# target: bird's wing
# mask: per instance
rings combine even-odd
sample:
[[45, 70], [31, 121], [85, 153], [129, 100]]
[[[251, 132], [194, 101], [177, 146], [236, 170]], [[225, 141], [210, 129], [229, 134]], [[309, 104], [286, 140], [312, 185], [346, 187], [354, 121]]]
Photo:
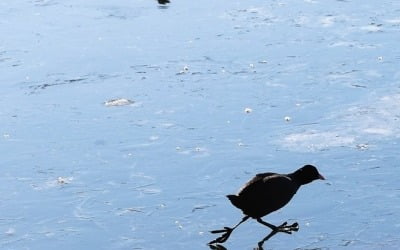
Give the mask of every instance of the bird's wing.
[[264, 178], [278, 175], [279, 174], [268, 172], [264, 173], [260, 173], [255, 176], [250, 180], [239, 190], [238, 195], [241, 195], [248, 192], [252, 192], [252, 190], [256, 189], [257, 191], [257, 186], [262, 185], [263, 185], [264, 179]]
[[257, 176], [250, 181], [240, 192], [238, 196], [241, 202], [239, 208], [247, 215], [249, 215], [255, 218], [264, 216], [281, 208], [288, 203], [296, 192], [299, 186], [291, 180], [291, 178], [286, 175], [276, 174], [271, 174], [273, 175]]

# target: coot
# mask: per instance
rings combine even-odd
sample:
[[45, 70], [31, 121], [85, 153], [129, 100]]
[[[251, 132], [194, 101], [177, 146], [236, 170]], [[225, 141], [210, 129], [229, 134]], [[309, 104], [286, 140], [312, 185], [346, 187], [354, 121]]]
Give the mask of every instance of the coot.
[[165, 5], [166, 4], [171, 2], [168, 0], [158, 0], [158, 3], [161, 4]]
[[208, 243], [210, 244], [223, 243], [228, 239], [233, 230], [250, 217], [273, 230], [270, 235], [266, 237], [263, 241], [267, 239], [278, 232], [282, 232], [290, 234], [293, 231], [298, 231], [298, 222], [288, 226], [286, 222], [279, 226], [275, 226], [262, 220], [261, 217], [266, 215], [281, 208], [287, 204], [295, 194], [301, 185], [307, 184], [318, 179], [324, 180], [325, 178], [320, 174], [315, 166], [311, 165], [306, 165], [290, 174], [264, 173], [258, 174], [242, 187], [237, 195], [227, 195], [232, 204], [243, 211], [244, 216], [240, 222], [232, 228], [224, 227], [224, 229], [211, 231], [211, 233], [223, 233], [222, 236]]

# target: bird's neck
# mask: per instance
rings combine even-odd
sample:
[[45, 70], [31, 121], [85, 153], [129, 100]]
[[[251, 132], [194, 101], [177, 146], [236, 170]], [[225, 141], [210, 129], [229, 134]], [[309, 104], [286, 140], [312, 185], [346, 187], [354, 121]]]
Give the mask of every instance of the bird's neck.
[[291, 181], [295, 182], [300, 188], [300, 186], [308, 183], [308, 182], [304, 181], [304, 177], [303, 179], [302, 177], [298, 172], [294, 172], [290, 174], [287, 175], [293, 180]]

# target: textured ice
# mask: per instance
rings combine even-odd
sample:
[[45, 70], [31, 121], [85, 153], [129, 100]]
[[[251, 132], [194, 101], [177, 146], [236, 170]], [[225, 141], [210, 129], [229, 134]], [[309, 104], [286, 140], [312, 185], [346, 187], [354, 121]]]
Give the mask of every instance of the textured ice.
[[[167, 8], [159, 8], [156, 0], [115, 1], [53, 0], [18, 1], [4, 0], [0, 2], [0, 122], [1, 181], [0, 196], [0, 249], [204, 249], [213, 236], [208, 231], [234, 225], [242, 216], [224, 196], [235, 192], [257, 172], [289, 172], [306, 163], [316, 164], [328, 181], [311, 184], [300, 191], [288, 206], [264, 219], [276, 225], [286, 220], [299, 222], [300, 231], [291, 235], [277, 235], [264, 245], [268, 249], [398, 249], [400, 244], [399, 146], [400, 92], [399, 51], [400, 31], [400, 3], [395, 1], [326, 1], [204, 0], [200, 1], [172, 0]], [[269, 232], [257, 223], [250, 222], [238, 228], [224, 247], [230, 249], [252, 249]]]

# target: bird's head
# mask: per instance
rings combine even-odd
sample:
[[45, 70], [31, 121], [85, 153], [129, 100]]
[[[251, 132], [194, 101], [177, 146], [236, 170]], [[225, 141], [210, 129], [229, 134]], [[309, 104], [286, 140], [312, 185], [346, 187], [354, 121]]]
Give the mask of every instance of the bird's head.
[[326, 179], [320, 174], [315, 166], [311, 165], [306, 165], [301, 168], [297, 170], [292, 174], [295, 180], [297, 180], [301, 185], [307, 184], [317, 179], [324, 180]]

